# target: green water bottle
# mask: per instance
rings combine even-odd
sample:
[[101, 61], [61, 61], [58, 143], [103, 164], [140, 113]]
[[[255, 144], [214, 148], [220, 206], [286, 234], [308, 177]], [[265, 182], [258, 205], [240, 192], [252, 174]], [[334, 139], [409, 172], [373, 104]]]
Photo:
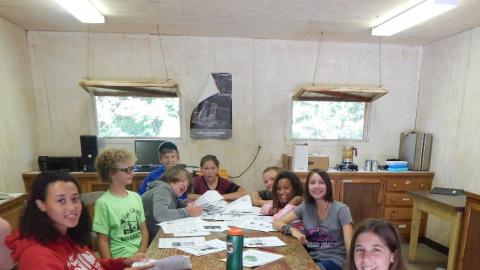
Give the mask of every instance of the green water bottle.
[[226, 270], [239, 270], [243, 269], [243, 231], [239, 228], [235, 227], [231, 227], [228, 231], [226, 241], [227, 259]]

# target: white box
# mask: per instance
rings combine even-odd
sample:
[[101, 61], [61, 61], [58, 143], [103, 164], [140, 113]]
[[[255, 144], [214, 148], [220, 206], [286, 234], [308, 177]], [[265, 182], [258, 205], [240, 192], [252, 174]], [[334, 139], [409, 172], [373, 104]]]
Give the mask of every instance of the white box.
[[293, 147], [292, 170], [298, 172], [308, 172], [308, 144], [295, 144]]

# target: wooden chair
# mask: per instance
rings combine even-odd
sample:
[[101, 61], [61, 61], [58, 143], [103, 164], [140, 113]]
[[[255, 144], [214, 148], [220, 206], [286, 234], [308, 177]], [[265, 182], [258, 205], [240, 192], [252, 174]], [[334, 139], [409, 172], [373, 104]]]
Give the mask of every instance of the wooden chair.
[[[103, 195], [105, 191], [95, 191], [91, 192], [85, 193], [80, 194], [80, 198], [83, 203], [87, 208], [92, 219], [93, 221], [93, 206], [97, 199]], [[91, 238], [92, 250], [94, 251], [98, 251], [98, 248], [97, 237], [96, 233], [92, 231], [91, 234]]]

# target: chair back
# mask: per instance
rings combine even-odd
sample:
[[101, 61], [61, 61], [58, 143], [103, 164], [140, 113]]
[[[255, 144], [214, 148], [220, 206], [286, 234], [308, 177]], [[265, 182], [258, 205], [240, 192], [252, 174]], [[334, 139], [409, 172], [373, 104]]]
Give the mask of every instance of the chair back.
[[84, 193], [80, 194], [80, 198], [83, 203], [88, 206], [94, 204], [98, 198], [102, 196], [104, 193], [104, 191], [94, 191], [92, 192]]

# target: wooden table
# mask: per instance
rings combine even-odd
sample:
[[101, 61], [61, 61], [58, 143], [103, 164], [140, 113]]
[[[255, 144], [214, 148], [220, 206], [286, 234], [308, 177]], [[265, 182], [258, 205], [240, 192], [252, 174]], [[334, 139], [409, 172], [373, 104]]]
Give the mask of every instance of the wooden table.
[[466, 200], [466, 196], [454, 196], [435, 194], [431, 194], [428, 192], [406, 192], [413, 198], [412, 221], [408, 258], [411, 263], [413, 263], [415, 259], [419, 230], [420, 226], [421, 212], [434, 215], [446, 220], [451, 224], [449, 242], [449, 249], [447, 270], [454, 270], [457, 257], [457, 253], [458, 243], [460, 236], [463, 213], [465, 208]]
[[[271, 269], [275, 270], [298, 269], [318, 269], [318, 268], [307, 252], [298, 240], [290, 236], [286, 236], [279, 232], [264, 232], [249, 230], [244, 230], [245, 237], [276, 236], [288, 245], [280, 247], [269, 247], [267, 248], [278, 253], [285, 256], [281, 259], [256, 268], [254, 269]], [[214, 253], [202, 256], [195, 256], [176, 249], [158, 249], [158, 239], [161, 238], [172, 237], [172, 234], [164, 234], [160, 230], [152, 242], [147, 251], [147, 253], [150, 258], [157, 259], [175, 255], [189, 255], [192, 263], [192, 269], [199, 270], [224, 270], [227, 264], [219, 259], [226, 258], [226, 251]], [[206, 240], [219, 239], [225, 241], [226, 237], [226, 232], [214, 233], [206, 237]], [[245, 267], [243, 269], [251, 269]]]

